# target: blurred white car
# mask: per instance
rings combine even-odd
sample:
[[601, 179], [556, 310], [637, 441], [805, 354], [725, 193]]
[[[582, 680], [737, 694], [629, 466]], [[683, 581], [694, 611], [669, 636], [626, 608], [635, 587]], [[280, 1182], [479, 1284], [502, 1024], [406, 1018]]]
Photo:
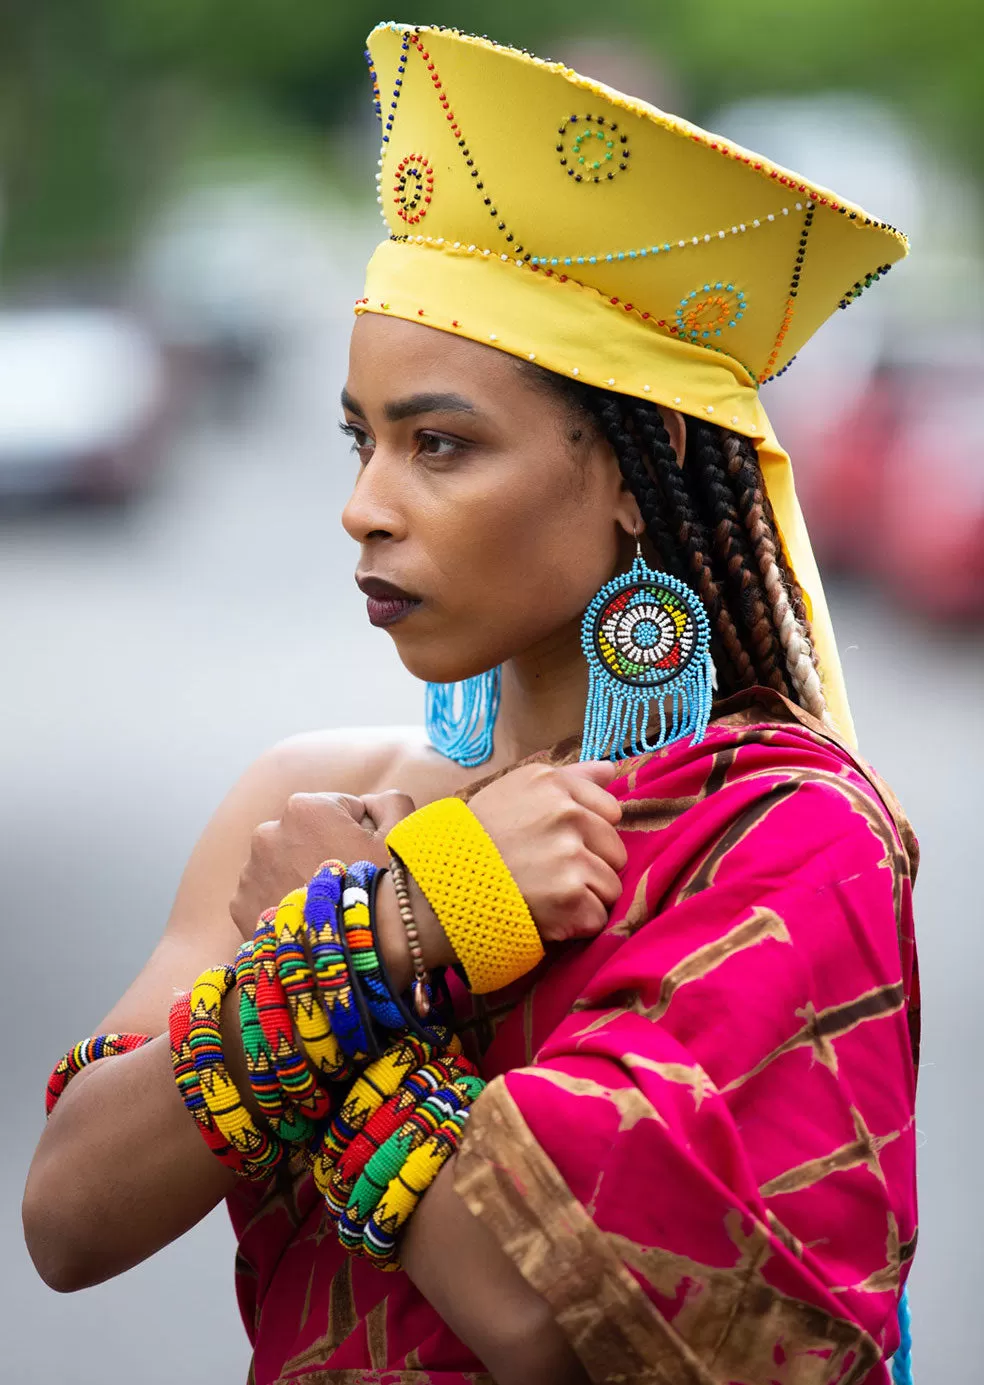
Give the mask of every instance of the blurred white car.
[[116, 311], [76, 308], [0, 310], [0, 499], [70, 495], [110, 499], [122, 498], [140, 485], [156, 454], [168, 393], [167, 366], [158, 346], [137, 320]]

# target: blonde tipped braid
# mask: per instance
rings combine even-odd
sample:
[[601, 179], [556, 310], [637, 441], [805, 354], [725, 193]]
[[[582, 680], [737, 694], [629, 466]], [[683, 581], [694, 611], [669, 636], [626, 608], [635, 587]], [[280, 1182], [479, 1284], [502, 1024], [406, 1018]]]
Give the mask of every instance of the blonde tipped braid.
[[[752, 489], [749, 505], [742, 507], [745, 521], [772, 610], [772, 617], [782, 645], [791, 681], [803, 708], [825, 725], [832, 725], [816, 664], [812, 641], [804, 625], [798, 618], [792, 607], [788, 590], [779, 567], [777, 551], [773, 538], [774, 532], [767, 519], [763, 494], [757, 486]], [[722, 442], [730, 473], [734, 476], [752, 460], [744, 454], [744, 439], [725, 432]]]

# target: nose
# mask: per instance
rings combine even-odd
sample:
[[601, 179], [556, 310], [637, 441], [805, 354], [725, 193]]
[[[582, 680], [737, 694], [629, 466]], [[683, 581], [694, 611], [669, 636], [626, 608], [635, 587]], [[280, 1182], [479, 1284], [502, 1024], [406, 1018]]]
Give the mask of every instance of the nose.
[[385, 460], [377, 450], [370, 461], [361, 469], [350, 497], [342, 513], [342, 523], [348, 534], [362, 545], [372, 540], [388, 538], [398, 540], [406, 536], [406, 521], [404, 513], [396, 495], [393, 471], [385, 466]]

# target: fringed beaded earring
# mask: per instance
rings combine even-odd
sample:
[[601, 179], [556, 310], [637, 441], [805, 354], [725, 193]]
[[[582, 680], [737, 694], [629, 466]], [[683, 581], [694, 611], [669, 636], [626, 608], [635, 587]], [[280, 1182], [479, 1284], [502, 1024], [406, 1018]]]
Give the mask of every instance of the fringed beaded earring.
[[[710, 629], [706, 613], [696, 593], [675, 577], [648, 568], [637, 537], [637, 555], [629, 572], [613, 579], [600, 590], [587, 608], [582, 625], [582, 647], [589, 666], [589, 689], [580, 759], [620, 758], [657, 749], [689, 735], [695, 743], [702, 739], [710, 716], [714, 671], [710, 651]], [[655, 742], [648, 739], [654, 701], [659, 718], [659, 734]]]
[[428, 683], [426, 695], [426, 726], [428, 737], [437, 750], [463, 767], [474, 767], [487, 761], [492, 754], [494, 726], [499, 707], [501, 684], [501, 669], [497, 667], [482, 674], [458, 682], [446, 683]]

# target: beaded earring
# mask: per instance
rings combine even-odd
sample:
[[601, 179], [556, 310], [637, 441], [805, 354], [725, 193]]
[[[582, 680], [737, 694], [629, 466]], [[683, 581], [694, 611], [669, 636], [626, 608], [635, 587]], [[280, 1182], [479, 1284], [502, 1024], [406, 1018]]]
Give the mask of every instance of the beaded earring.
[[[607, 582], [589, 604], [582, 623], [582, 647], [589, 666], [589, 689], [580, 759], [619, 758], [658, 749], [689, 735], [695, 744], [702, 739], [710, 717], [714, 671], [710, 652], [710, 629], [705, 611], [696, 593], [675, 577], [649, 569], [637, 538], [637, 555], [629, 572]], [[653, 701], [659, 713], [659, 735], [654, 742], [648, 738]]]
[[446, 683], [428, 683], [426, 697], [426, 728], [429, 740], [437, 750], [463, 767], [474, 767], [488, 760], [492, 754], [494, 726], [499, 706], [501, 686], [501, 669], [497, 667], [484, 673], [458, 682]]

